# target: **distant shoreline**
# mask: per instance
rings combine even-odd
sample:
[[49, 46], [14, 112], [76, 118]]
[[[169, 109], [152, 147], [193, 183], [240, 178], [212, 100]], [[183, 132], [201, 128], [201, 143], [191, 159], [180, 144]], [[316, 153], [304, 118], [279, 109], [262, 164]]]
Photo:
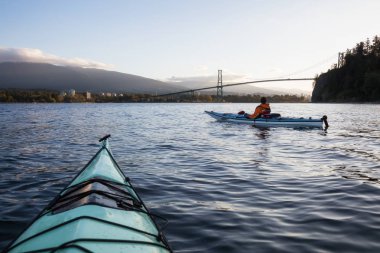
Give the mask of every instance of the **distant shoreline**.
[[[185, 94], [180, 96], [159, 96], [147, 94], [119, 93], [98, 93], [92, 94], [89, 92], [76, 92], [72, 89], [68, 95], [64, 92], [41, 90], [21, 90], [9, 89], [7, 90], [0, 90], [0, 103], [259, 103], [262, 96], [262, 94], [235, 95], [225, 95], [221, 99], [215, 95], [200, 94], [194, 95], [189, 95]], [[267, 96], [269, 103], [309, 103], [311, 100], [310, 96], [304, 95], [274, 95], [272, 96]]]

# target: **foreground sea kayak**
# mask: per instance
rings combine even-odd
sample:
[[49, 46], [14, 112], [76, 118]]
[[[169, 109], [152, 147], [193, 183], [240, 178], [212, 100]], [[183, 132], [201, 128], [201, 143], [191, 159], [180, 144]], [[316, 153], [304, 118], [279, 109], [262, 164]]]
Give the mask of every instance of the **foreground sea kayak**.
[[126, 176], [122, 172], [112, 155], [108, 146], [108, 135], [100, 139], [102, 147], [81, 171], [35, 219], [20, 235], [5, 248], [3, 252], [26, 253], [38, 252], [77, 253], [83, 252], [106, 253], [130, 252], [153, 253], [166, 253], [172, 251], [154, 219], [153, 214], [149, 212], [145, 205], [138, 195]]
[[258, 126], [269, 127], [274, 126], [297, 127], [315, 127], [322, 128], [324, 122], [326, 128], [328, 127], [327, 118], [328, 117], [324, 116], [320, 119], [304, 118], [298, 118], [282, 117], [278, 114], [275, 114], [267, 118], [263, 118], [251, 119], [247, 118], [242, 114], [224, 113], [220, 113], [212, 111], [204, 111], [209, 115], [219, 121], [222, 121], [238, 123], [249, 124], [254, 126]]

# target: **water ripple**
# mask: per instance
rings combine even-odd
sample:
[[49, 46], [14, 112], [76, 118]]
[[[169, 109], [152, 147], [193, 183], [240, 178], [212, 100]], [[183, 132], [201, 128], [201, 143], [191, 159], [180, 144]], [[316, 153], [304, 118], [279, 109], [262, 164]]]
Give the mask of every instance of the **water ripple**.
[[301, 104], [272, 104], [273, 110], [283, 115], [320, 117], [328, 112], [330, 127], [327, 132], [311, 129], [263, 128], [217, 122], [204, 114], [204, 110], [232, 112], [251, 109], [256, 105], [248, 104], [26, 104], [0, 104], [0, 112], [2, 133], [0, 139], [0, 248], [20, 232], [32, 219], [77, 173], [97, 150], [97, 138], [111, 132], [111, 148], [120, 166], [130, 178], [151, 211], [168, 219], [169, 223], [165, 233], [175, 252], [343, 252], [380, 252], [380, 132], [378, 128], [380, 121], [380, 105]]

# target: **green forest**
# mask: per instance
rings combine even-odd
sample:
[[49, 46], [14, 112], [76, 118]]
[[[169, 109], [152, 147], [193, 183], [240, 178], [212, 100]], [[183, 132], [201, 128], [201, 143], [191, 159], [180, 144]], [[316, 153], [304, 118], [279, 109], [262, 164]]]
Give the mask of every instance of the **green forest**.
[[380, 38], [376, 35], [372, 40], [368, 39], [364, 42], [357, 43], [353, 49], [347, 49], [346, 52], [341, 54], [341, 60], [328, 71], [317, 77], [312, 95], [312, 102], [380, 102]]

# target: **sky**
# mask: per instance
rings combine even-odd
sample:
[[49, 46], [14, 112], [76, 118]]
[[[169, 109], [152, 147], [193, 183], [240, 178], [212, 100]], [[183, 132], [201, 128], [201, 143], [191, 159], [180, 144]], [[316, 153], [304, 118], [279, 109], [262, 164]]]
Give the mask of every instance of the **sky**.
[[[184, 0], [142, 0], [138, 1], [120, 0], [0, 0], [0, 62], [9, 61], [37, 61], [57, 64], [99, 68], [133, 74], [168, 82], [199, 81], [205, 80], [205, 86], [210, 86], [210, 82], [217, 84], [218, 69], [223, 70], [223, 83], [227, 83], [276, 78], [291, 78], [312, 77], [328, 70], [338, 59], [338, 53], [354, 47], [357, 43], [380, 34], [380, 1], [376, 0]], [[312, 81], [265, 83], [256, 86], [268, 88], [299, 89], [309, 93], [312, 89]]]

